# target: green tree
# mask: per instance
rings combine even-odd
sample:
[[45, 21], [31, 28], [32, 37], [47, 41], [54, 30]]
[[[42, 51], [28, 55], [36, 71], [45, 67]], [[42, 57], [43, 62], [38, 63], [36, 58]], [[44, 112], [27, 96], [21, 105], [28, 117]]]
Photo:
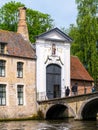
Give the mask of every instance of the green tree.
[[12, 31], [17, 31], [18, 16], [18, 8], [22, 6], [24, 6], [24, 4], [22, 4], [19, 2], [16, 3], [11, 1], [12, 2], [10, 2], [6, 4], [2, 7], [0, 9], [0, 29], [2, 29]]
[[46, 32], [46, 31], [51, 29], [52, 27], [53, 29], [53, 21], [50, 16], [51, 15], [40, 13], [42, 12], [35, 11], [31, 9], [27, 9], [27, 22], [28, 26], [29, 34], [31, 41], [34, 41], [34, 37], [44, 32]]
[[78, 12], [77, 21], [77, 26], [70, 26], [70, 35], [74, 40], [72, 46], [72, 54], [77, 55], [80, 59], [86, 68], [93, 77], [96, 81], [97, 80], [98, 70], [98, 50], [96, 45], [96, 41], [98, 41], [98, 20], [96, 16], [97, 9], [97, 5], [96, 2], [98, 3], [97, 1], [93, 0], [76, 0]]
[[[53, 18], [52, 20], [49, 14], [44, 14], [38, 11], [33, 10], [28, 8], [27, 11], [26, 15], [28, 28], [30, 39], [31, 43], [32, 42], [34, 41], [34, 37], [37, 35], [41, 34], [41, 33], [45, 32], [45, 31], [50, 29], [53, 28]], [[24, 6], [25, 6], [25, 5], [19, 2], [12, 1], [8, 3], [7, 3], [2, 7], [0, 9], [0, 29], [8, 30], [11, 31], [15, 31], [15, 32], [17, 31], [18, 15], [19, 11], [18, 8]]]

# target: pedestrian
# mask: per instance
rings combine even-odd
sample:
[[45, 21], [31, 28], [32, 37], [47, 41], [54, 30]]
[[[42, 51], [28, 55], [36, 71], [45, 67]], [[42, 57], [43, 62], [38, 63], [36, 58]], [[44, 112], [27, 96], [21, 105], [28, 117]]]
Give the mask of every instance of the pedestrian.
[[92, 89], [92, 93], [95, 92], [95, 87], [93, 85]]
[[77, 95], [78, 93], [78, 84], [76, 82], [72, 87], [72, 95]]
[[70, 90], [68, 86], [67, 87], [65, 91], [65, 95], [68, 96], [69, 96], [70, 92]]

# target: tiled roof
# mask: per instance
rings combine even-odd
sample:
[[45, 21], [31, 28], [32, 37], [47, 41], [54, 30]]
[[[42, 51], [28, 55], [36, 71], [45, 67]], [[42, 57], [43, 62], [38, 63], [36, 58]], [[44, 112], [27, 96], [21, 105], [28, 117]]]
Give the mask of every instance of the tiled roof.
[[71, 56], [71, 79], [79, 80], [92, 81], [93, 81], [93, 79], [87, 71], [83, 65], [80, 61], [78, 57], [75, 56]]
[[34, 58], [35, 56], [35, 52], [33, 48], [31, 47], [31, 43], [28, 41], [24, 40], [24, 39], [21, 34], [9, 31], [1, 30], [0, 31], [0, 42], [5, 43], [7, 43], [7, 55], [14, 56], [22, 57], [29, 58]]

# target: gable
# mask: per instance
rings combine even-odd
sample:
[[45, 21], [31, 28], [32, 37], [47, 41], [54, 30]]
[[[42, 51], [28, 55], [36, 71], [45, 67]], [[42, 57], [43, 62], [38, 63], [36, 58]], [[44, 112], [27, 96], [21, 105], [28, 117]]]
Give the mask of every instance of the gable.
[[44, 39], [48, 40], [52, 40], [65, 41], [69, 43], [73, 42], [72, 41], [72, 40], [69, 36], [64, 33], [59, 29], [57, 28], [55, 28], [42, 34], [36, 37], [36, 38], [41, 39], [42, 39], [46, 40]]

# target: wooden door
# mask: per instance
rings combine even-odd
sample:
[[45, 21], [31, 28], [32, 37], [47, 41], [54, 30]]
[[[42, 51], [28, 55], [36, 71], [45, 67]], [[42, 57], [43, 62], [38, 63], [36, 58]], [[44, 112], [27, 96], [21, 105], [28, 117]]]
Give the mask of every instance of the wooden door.
[[61, 91], [60, 93], [61, 87], [61, 67], [55, 64], [51, 64], [47, 66], [46, 69], [46, 89], [47, 97], [50, 99], [57, 97], [60, 97], [61, 95]]

